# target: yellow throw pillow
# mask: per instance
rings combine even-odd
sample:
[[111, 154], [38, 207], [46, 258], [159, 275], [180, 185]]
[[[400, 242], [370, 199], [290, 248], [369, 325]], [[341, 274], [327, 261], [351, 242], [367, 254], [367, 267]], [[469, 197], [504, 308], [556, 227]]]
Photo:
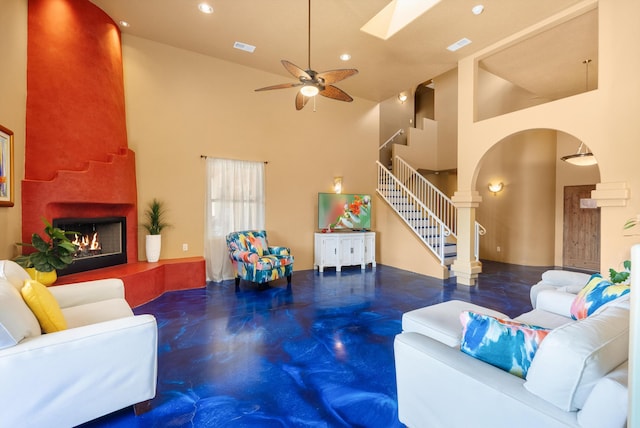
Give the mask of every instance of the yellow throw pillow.
[[21, 289], [21, 293], [24, 300], [36, 317], [42, 329], [45, 333], [49, 333], [64, 330], [68, 327], [60, 307], [57, 301], [48, 289], [43, 285], [37, 281], [33, 280], [25, 280], [23, 287]]

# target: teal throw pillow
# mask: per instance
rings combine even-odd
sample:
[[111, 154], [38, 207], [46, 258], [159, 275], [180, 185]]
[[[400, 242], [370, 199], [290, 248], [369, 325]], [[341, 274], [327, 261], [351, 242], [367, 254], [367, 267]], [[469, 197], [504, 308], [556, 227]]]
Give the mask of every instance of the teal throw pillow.
[[551, 330], [540, 327], [528, 325], [514, 321], [501, 319], [469, 311], [462, 311], [460, 318], [463, 327], [461, 343], [461, 351], [473, 357], [520, 377], [525, 378], [534, 356], [540, 344]]

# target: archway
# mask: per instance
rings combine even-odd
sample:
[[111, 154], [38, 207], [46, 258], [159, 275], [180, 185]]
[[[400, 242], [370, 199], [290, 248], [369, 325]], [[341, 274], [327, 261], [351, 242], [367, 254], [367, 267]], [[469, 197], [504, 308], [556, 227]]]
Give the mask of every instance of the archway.
[[[531, 129], [512, 134], [495, 143], [484, 155], [476, 168], [474, 186], [483, 199], [476, 212], [476, 219], [488, 230], [480, 242], [480, 259], [532, 266], [563, 266], [564, 192], [567, 187], [582, 185], [594, 185], [600, 182], [600, 172], [598, 166], [578, 166], [567, 164], [559, 159], [563, 156], [575, 152], [581, 141], [575, 137], [556, 129]], [[489, 184], [502, 183], [504, 188], [499, 192], [489, 191]]]

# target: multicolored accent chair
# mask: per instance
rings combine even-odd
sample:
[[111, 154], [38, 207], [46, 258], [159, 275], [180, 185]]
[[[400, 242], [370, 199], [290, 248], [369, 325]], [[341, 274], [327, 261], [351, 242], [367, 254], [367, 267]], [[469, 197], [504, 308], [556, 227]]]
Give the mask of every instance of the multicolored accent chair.
[[226, 240], [231, 261], [236, 272], [235, 283], [237, 291], [241, 279], [259, 284], [263, 284], [282, 277], [287, 277], [287, 286], [290, 287], [294, 259], [288, 247], [273, 247], [268, 245], [266, 230], [248, 230], [233, 232], [227, 235]]

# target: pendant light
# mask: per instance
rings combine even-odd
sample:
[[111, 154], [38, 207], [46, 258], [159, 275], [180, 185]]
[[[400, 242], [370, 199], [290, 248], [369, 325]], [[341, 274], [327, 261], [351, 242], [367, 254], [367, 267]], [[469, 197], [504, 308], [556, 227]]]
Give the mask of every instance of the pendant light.
[[563, 156], [561, 160], [576, 166], [588, 166], [597, 164], [597, 161], [594, 156], [586, 147], [582, 141], [579, 147], [577, 153], [571, 155]]
[[[578, 151], [574, 154], [561, 157], [561, 160], [576, 166], [588, 166], [597, 164], [597, 160], [587, 147], [585, 145], [582, 141], [579, 146]], [[588, 91], [588, 70], [591, 59], [587, 59], [582, 62], [585, 64], [586, 72], [586, 80], [585, 91]]]

